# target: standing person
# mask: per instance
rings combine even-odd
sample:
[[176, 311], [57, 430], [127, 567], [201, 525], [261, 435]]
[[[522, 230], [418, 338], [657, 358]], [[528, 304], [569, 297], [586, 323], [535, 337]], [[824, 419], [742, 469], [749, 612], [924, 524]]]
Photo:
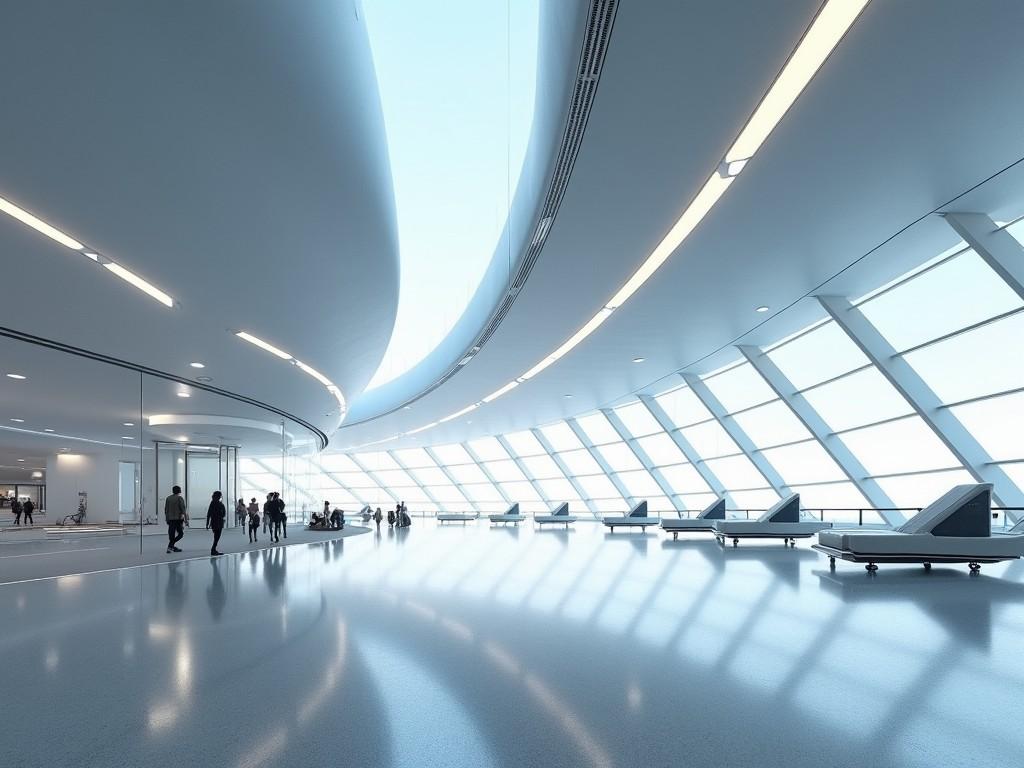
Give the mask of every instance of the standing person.
[[236, 503], [235, 512], [235, 522], [236, 526], [243, 526], [244, 530], [244, 525], [247, 514], [247, 509], [243, 498], [239, 498]]
[[211, 556], [218, 556], [222, 554], [217, 549], [217, 545], [220, 539], [226, 520], [227, 514], [225, 506], [221, 500], [223, 494], [219, 491], [213, 492], [206, 519], [206, 528], [213, 530], [213, 541], [210, 552]]
[[[284, 534], [284, 538], [287, 539], [287, 517], [285, 513], [285, 502], [276, 491], [274, 495], [277, 508], [277, 519]], [[280, 536], [278, 536], [278, 540], [280, 540]]]
[[393, 526], [395, 519], [395, 510], [391, 510], [390, 507], [388, 512], [387, 519], [389, 527]]
[[330, 502], [325, 500], [324, 503], [323, 514], [324, 518], [328, 518], [330, 514]]
[[263, 506], [263, 533], [268, 534], [268, 529], [272, 531], [272, 519], [274, 506], [272, 502], [273, 500], [273, 494], [268, 492], [266, 500]]
[[173, 486], [171, 495], [165, 498], [165, 517], [168, 527], [168, 540], [167, 554], [183, 551], [175, 545], [184, 537], [184, 524], [187, 518], [187, 513], [185, 501], [181, 494], [181, 486]]
[[377, 531], [379, 534], [381, 524], [383, 517], [382, 512], [380, 507], [377, 507], [373, 515], [373, 519], [376, 524]]
[[12, 511], [15, 516], [15, 520], [14, 525], [20, 525], [23, 512], [23, 507], [16, 495], [12, 500]]
[[278, 504], [278, 493], [273, 491], [270, 495], [269, 506], [269, 514], [271, 518], [270, 535], [272, 541], [276, 542], [280, 541], [280, 524]]
[[34, 525], [33, 515], [34, 509], [34, 504], [31, 499], [28, 499], [24, 502], [23, 509], [24, 520], [26, 525]]
[[250, 543], [258, 543], [257, 535], [260, 523], [259, 508], [254, 497], [248, 508], [248, 530]]

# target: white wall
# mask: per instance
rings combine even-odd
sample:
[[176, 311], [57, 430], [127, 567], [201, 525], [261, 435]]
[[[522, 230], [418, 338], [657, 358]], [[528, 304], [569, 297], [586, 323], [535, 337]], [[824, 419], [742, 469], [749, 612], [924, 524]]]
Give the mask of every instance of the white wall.
[[[88, 493], [87, 522], [99, 523], [118, 520], [118, 462], [122, 460], [138, 460], [138, 451], [131, 451], [126, 454], [119, 449], [91, 448], [87, 451], [51, 455], [47, 461], [47, 520], [52, 522], [78, 510], [78, 492], [83, 491]], [[152, 451], [146, 451], [143, 471], [144, 498], [148, 515], [154, 498], [153, 481], [154, 470]]]

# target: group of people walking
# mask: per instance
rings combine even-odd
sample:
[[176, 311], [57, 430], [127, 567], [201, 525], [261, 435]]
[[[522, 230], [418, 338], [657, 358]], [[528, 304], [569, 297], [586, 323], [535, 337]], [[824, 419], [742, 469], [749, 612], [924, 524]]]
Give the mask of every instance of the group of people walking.
[[[165, 499], [165, 519], [168, 526], [167, 554], [182, 551], [177, 545], [184, 535], [184, 528], [189, 522], [186, 502], [180, 486], [174, 486], [171, 495]], [[262, 508], [263, 533], [269, 533], [272, 541], [280, 541], [282, 532], [287, 539], [287, 517], [285, 513], [285, 503], [278, 492], [268, 493]], [[227, 511], [220, 490], [212, 494], [206, 517], [206, 528], [212, 531], [213, 537], [210, 554], [214, 556], [223, 554], [217, 549], [227, 518]], [[245, 524], [243, 529], [247, 529], [250, 543], [256, 543], [261, 520], [261, 510], [254, 496], [249, 505], [245, 505], [244, 499], [237, 499], [235, 510], [235, 524]]]
[[22, 524], [22, 517], [24, 516], [25, 525], [34, 525], [33, 514], [35, 510], [35, 506], [33, 502], [29, 497], [23, 504], [17, 497], [13, 497], [11, 503], [12, 511], [15, 516], [14, 525], [19, 526]]

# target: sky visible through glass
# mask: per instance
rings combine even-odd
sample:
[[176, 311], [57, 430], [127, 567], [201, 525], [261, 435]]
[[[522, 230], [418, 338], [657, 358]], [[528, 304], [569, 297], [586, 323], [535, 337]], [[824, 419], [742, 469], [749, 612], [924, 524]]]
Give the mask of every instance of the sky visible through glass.
[[419, 3], [406, 0], [364, 0], [363, 5], [380, 89], [395, 190], [401, 258], [400, 300], [395, 328], [386, 354], [368, 389], [397, 378], [421, 361], [440, 343], [461, 316], [492, 259], [517, 184], [533, 119], [538, 25], [537, 0], [447, 0], [443, 3]]

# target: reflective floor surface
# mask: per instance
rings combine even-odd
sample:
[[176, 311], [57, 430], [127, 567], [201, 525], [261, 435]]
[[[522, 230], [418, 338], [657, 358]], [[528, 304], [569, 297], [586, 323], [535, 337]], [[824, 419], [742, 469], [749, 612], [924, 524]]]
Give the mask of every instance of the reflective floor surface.
[[185, 562], [0, 586], [0, 766], [33, 766], [511, 766], [1004, 766], [1020, 764], [1024, 734], [1018, 723], [1024, 688], [1024, 563], [987, 567], [975, 578], [962, 567], [885, 567], [873, 578], [860, 567], [840, 565], [835, 572], [802, 541], [795, 550], [773, 542], [724, 549], [705, 537], [673, 542], [655, 534], [615, 533], [582, 522], [569, 532], [436, 526], [417, 520], [411, 530]]

